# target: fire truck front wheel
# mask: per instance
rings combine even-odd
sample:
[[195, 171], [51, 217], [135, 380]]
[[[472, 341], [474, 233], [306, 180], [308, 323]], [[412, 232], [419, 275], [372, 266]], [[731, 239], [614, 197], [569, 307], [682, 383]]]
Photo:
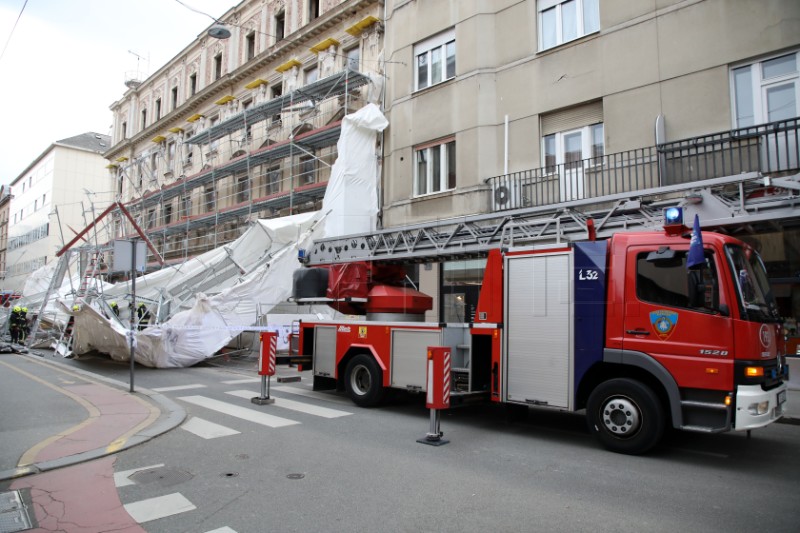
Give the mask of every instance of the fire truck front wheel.
[[646, 385], [636, 380], [624, 378], [606, 381], [597, 386], [588, 399], [586, 415], [590, 432], [596, 436], [606, 448], [614, 452], [634, 455], [645, 453], [658, 443], [663, 433], [665, 424], [663, 408], [656, 394]]
[[345, 387], [348, 394], [354, 403], [362, 407], [368, 407], [378, 405], [383, 399], [385, 392], [383, 385], [383, 379], [381, 370], [376, 361], [371, 357], [365, 354], [358, 354], [350, 360], [346, 367], [345, 376]]

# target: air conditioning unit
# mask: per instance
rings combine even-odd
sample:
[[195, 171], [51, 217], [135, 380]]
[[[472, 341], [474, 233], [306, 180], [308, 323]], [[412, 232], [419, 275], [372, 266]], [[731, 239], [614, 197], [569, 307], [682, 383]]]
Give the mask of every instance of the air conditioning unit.
[[524, 207], [521, 191], [521, 186], [520, 182], [508, 180], [495, 183], [492, 188], [492, 211], [499, 211], [515, 209]]

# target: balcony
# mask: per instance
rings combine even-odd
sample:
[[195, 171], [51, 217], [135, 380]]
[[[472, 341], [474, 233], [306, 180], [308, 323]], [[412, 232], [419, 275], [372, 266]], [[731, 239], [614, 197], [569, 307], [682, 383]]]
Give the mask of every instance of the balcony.
[[776, 122], [701, 136], [613, 154], [488, 178], [486, 182], [490, 185], [490, 205], [493, 212], [581, 200], [657, 187], [695, 182], [747, 172], [758, 172], [775, 177], [798, 172], [800, 168], [800, 148], [799, 141], [800, 117]]

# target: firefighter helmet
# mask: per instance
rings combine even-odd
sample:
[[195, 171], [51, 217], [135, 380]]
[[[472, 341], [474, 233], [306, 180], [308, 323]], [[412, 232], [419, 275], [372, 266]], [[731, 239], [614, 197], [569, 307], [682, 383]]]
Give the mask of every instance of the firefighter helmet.
[[75, 311], [76, 311], [80, 309], [80, 306], [76, 304], [75, 306], [74, 304], [72, 308], [74, 312]]
[[21, 310], [22, 309], [18, 306], [16, 306], [13, 308], [13, 312], [20, 312]]
[[28, 310], [27, 307], [22, 307], [21, 311], [24, 313], [27, 313]]

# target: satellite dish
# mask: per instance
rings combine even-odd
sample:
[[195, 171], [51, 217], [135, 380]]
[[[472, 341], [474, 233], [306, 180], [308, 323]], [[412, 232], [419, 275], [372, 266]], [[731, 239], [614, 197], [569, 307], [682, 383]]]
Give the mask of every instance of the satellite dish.
[[207, 33], [210, 37], [223, 40], [231, 37], [231, 33], [229, 29], [224, 25], [220, 23], [216, 23], [209, 28]]

